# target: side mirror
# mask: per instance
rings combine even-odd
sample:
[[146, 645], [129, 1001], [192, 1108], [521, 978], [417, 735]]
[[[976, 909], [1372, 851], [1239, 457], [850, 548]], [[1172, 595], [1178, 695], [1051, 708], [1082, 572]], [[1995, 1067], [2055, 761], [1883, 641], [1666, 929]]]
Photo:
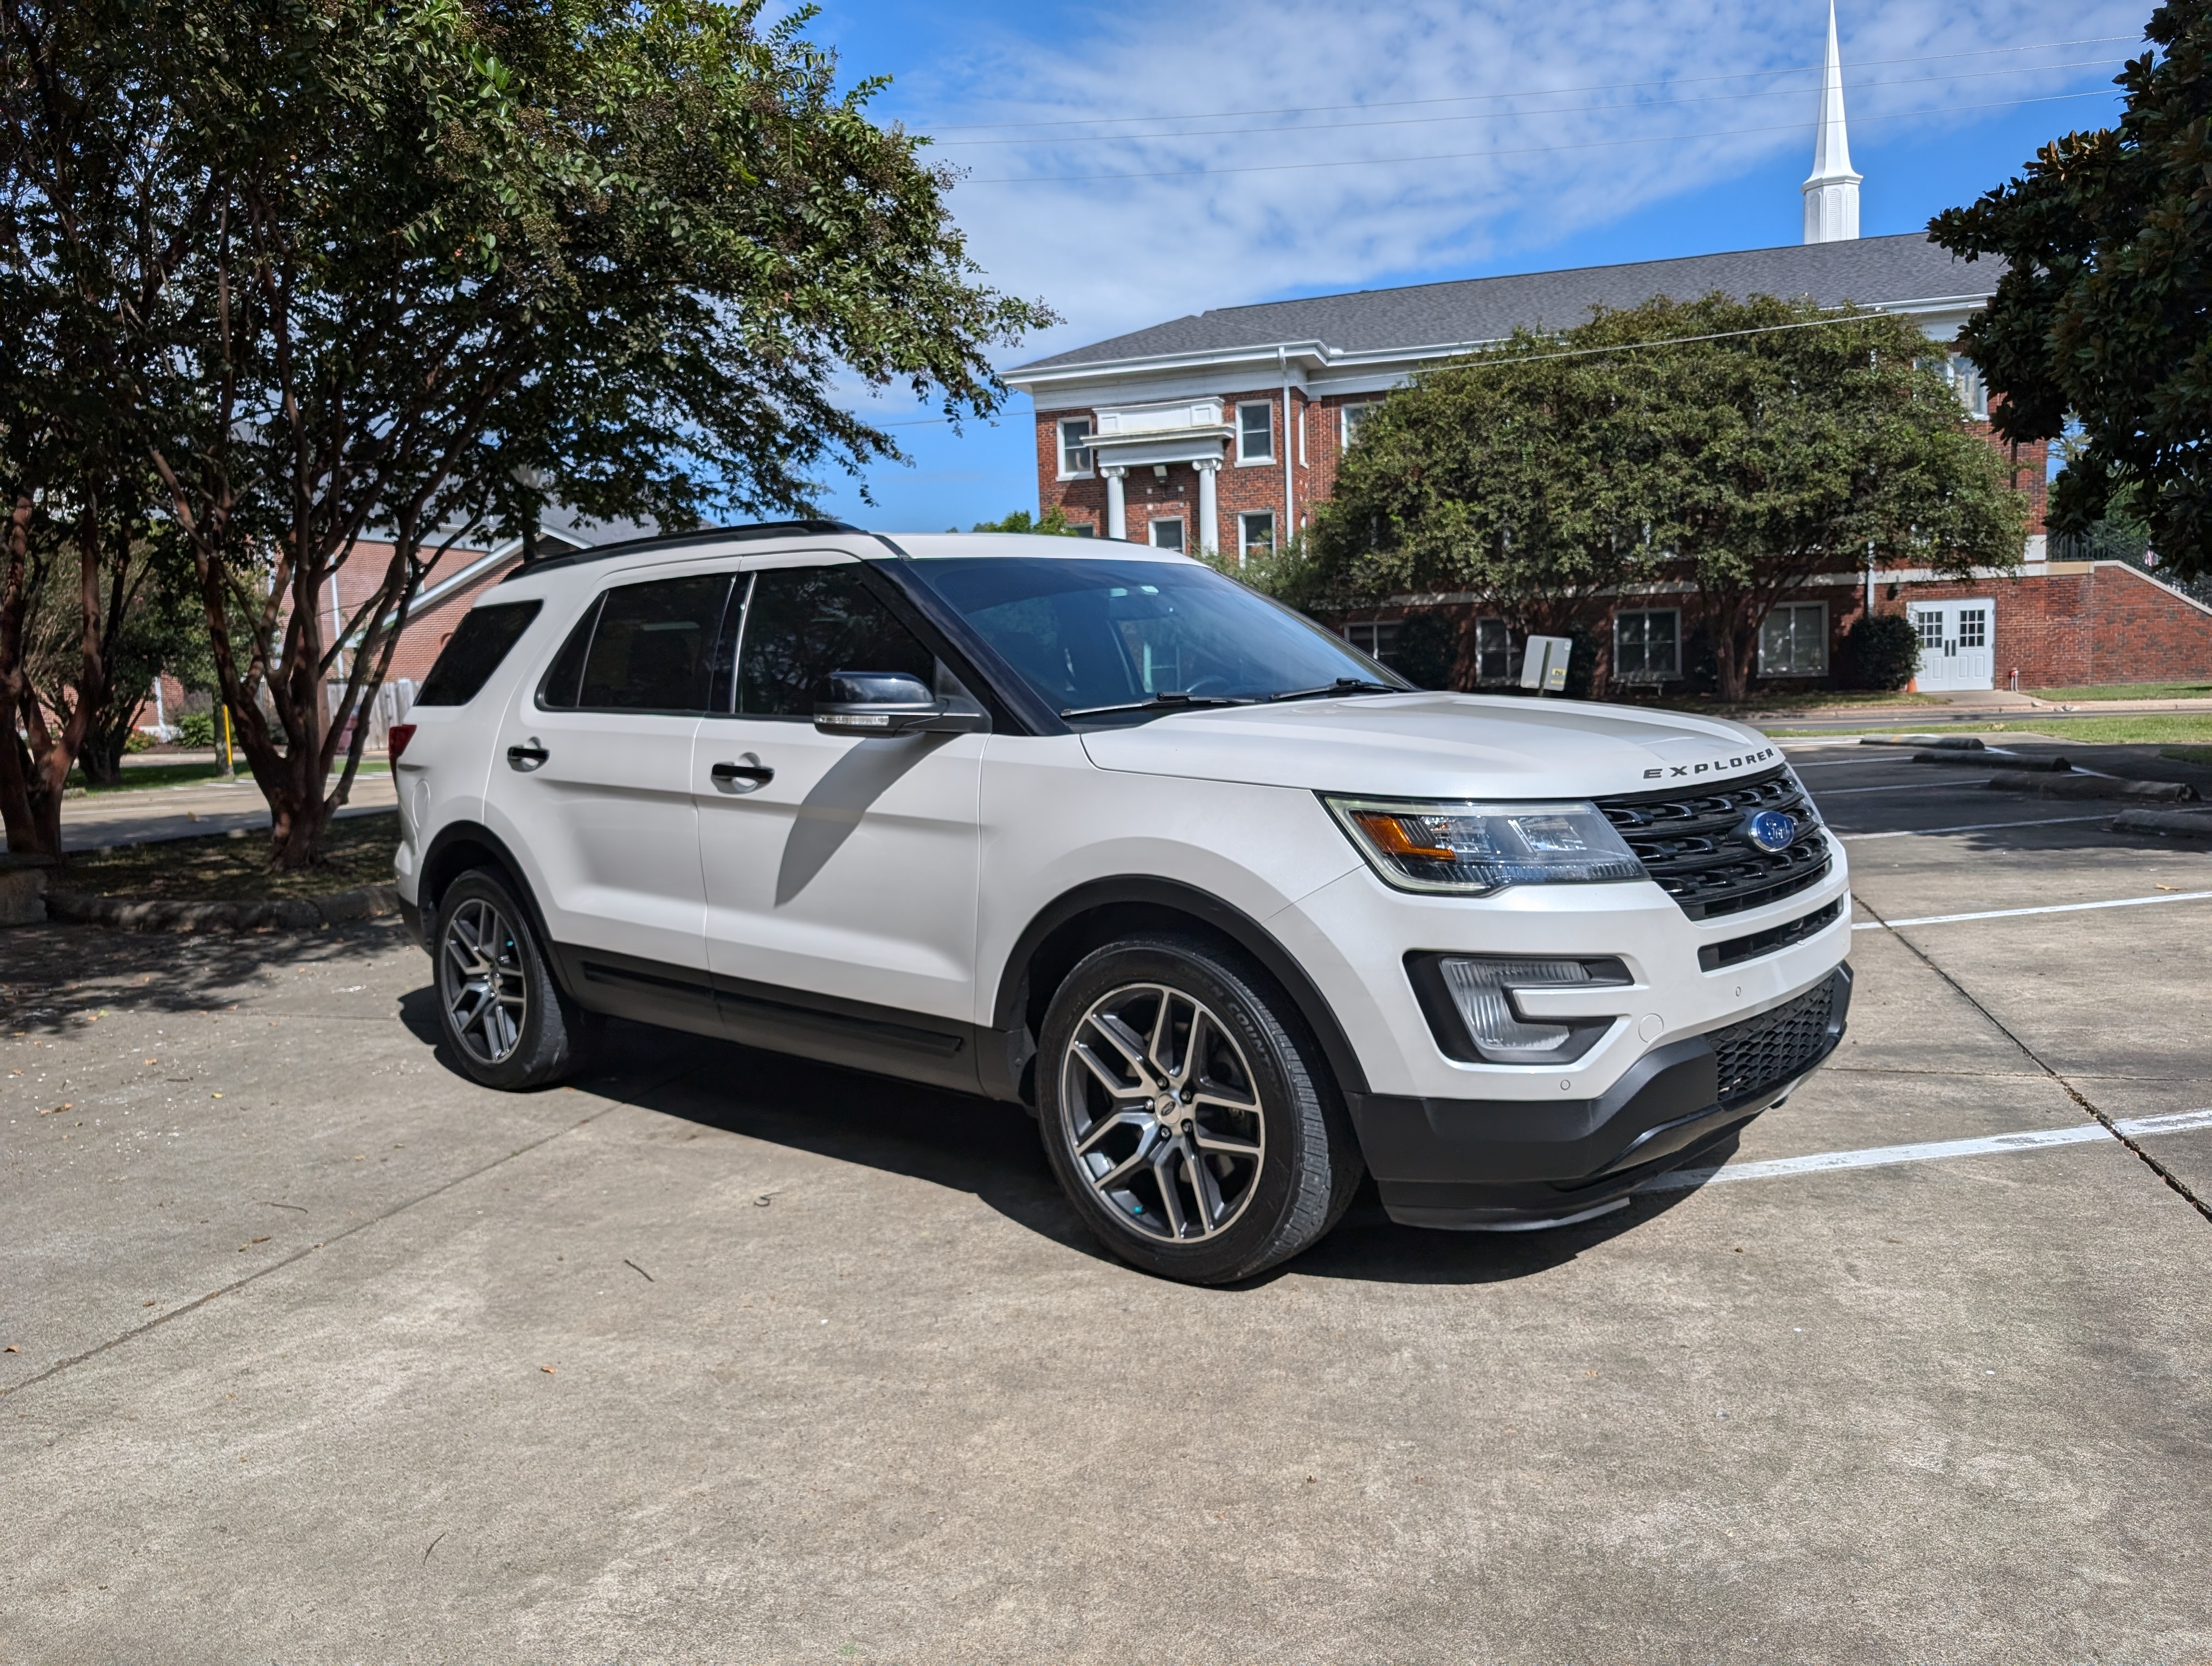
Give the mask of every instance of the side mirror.
[[990, 727], [986, 714], [938, 699], [920, 678], [906, 672], [841, 670], [832, 672], [818, 689], [813, 715], [815, 727], [821, 733], [842, 735], [891, 736], [917, 733], [954, 733], [983, 732]]

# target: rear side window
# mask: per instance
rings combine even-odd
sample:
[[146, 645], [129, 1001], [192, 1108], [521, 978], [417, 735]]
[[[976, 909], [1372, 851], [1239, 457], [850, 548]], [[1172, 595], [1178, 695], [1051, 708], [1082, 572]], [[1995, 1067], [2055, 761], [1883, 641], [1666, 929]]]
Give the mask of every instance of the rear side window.
[[440, 654], [414, 702], [416, 705], [459, 706], [469, 702], [481, 690], [542, 608], [541, 601], [532, 600], [478, 606], [465, 614]]
[[835, 671], [907, 672], [934, 687], [938, 683], [936, 658], [865, 585], [858, 565], [768, 569], [757, 575], [746, 612], [738, 666], [737, 712], [744, 715], [811, 717], [818, 686]]
[[554, 662], [538, 698], [545, 708], [590, 710], [690, 713], [705, 710], [710, 653], [720, 629], [731, 581], [727, 575], [715, 575], [617, 587], [605, 593], [579, 624]]

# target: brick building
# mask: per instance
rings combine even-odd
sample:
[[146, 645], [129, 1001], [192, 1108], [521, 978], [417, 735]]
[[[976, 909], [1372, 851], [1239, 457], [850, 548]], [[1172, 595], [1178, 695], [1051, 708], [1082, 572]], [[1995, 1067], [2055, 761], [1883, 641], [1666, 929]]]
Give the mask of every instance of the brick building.
[[[1992, 294], [2001, 264], [1961, 262], [1918, 234], [1861, 239], [1832, 20], [1813, 173], [1804, 185], [1805, 241], [1800, 246], [1360, 292], [1208, 311], [1035, 361], [1006, 379], [1033, 397], [1040, 508], [1060, 508], [1077, 532], [1207, 554], [1269, 548], [1310, 522], [1366, 408], [1417, 373], [1526, 330], [1557, 330], [1657, 297], [1766, 294], [1901, 314], [1919, 325], [1971, 416], [1987, 423], [1987, 396], [1973, 366], [1954, 350], [1959, 331]], [[1774, 611], [1761, 634], [1760, 678], [1802, 686], [1833, 681], [1838, 640], [1866, 606], [1911, 616], [1923, 635], [1923, 690], [2049, 686], [2212, 676], [2212, 611], [2131, 565], [2051, 562], [2042, 521], [2048, 456], [2040, 444], [2008, 453], [2032, 513], [2022, 571], [1955, 585], [1913, 571], [1822, 575]], [[1616, 679], [1664, 684], [1690, 677], [1694, 650], [1680, 585], [1620, 595], [1602, 623]], [[1408, 597], [1345, 624], [1361, 646], [1384, 650], [1407, 619], [1425, 610], [1473, 608], [1474, 597]], [[1502, 620], [1480, 624], [1485, 680], [1507, 678], [1516, 648]]]

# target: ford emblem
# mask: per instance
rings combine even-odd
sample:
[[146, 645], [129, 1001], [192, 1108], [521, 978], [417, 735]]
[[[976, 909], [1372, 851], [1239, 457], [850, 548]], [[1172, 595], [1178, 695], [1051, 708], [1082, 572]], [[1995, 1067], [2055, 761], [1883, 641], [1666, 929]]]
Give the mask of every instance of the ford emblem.
[[1780, 811], [1765, 810], [1754, 813], [1747, 819], [1741, 830], [1753, 845], [1768, 853], [1778, 853], [1788, 848], [1795, 841], [1799, 832], [1799, 822], [1791, 815]]

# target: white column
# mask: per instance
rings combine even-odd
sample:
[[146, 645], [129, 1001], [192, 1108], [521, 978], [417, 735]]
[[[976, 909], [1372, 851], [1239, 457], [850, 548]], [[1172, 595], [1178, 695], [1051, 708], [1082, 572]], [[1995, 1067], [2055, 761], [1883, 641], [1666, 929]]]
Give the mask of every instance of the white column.
[[1218, 519], [1217, 479], [1221, 460], [1218, 459], [1198, 460], [1194, 465], [1199, 475], [1199, 500], [1198, 503], [1199, 544], [1200, 553], [1208, 556], [1215, 555], [1218, 550]]
[[1127, 523], [1124, 479], [1126, 470], [1123, 465], [1103, 465], [1103, 471], [1107, 481], [1108, 514], [1107, 537], [1115, 539], [1127, 539]]

